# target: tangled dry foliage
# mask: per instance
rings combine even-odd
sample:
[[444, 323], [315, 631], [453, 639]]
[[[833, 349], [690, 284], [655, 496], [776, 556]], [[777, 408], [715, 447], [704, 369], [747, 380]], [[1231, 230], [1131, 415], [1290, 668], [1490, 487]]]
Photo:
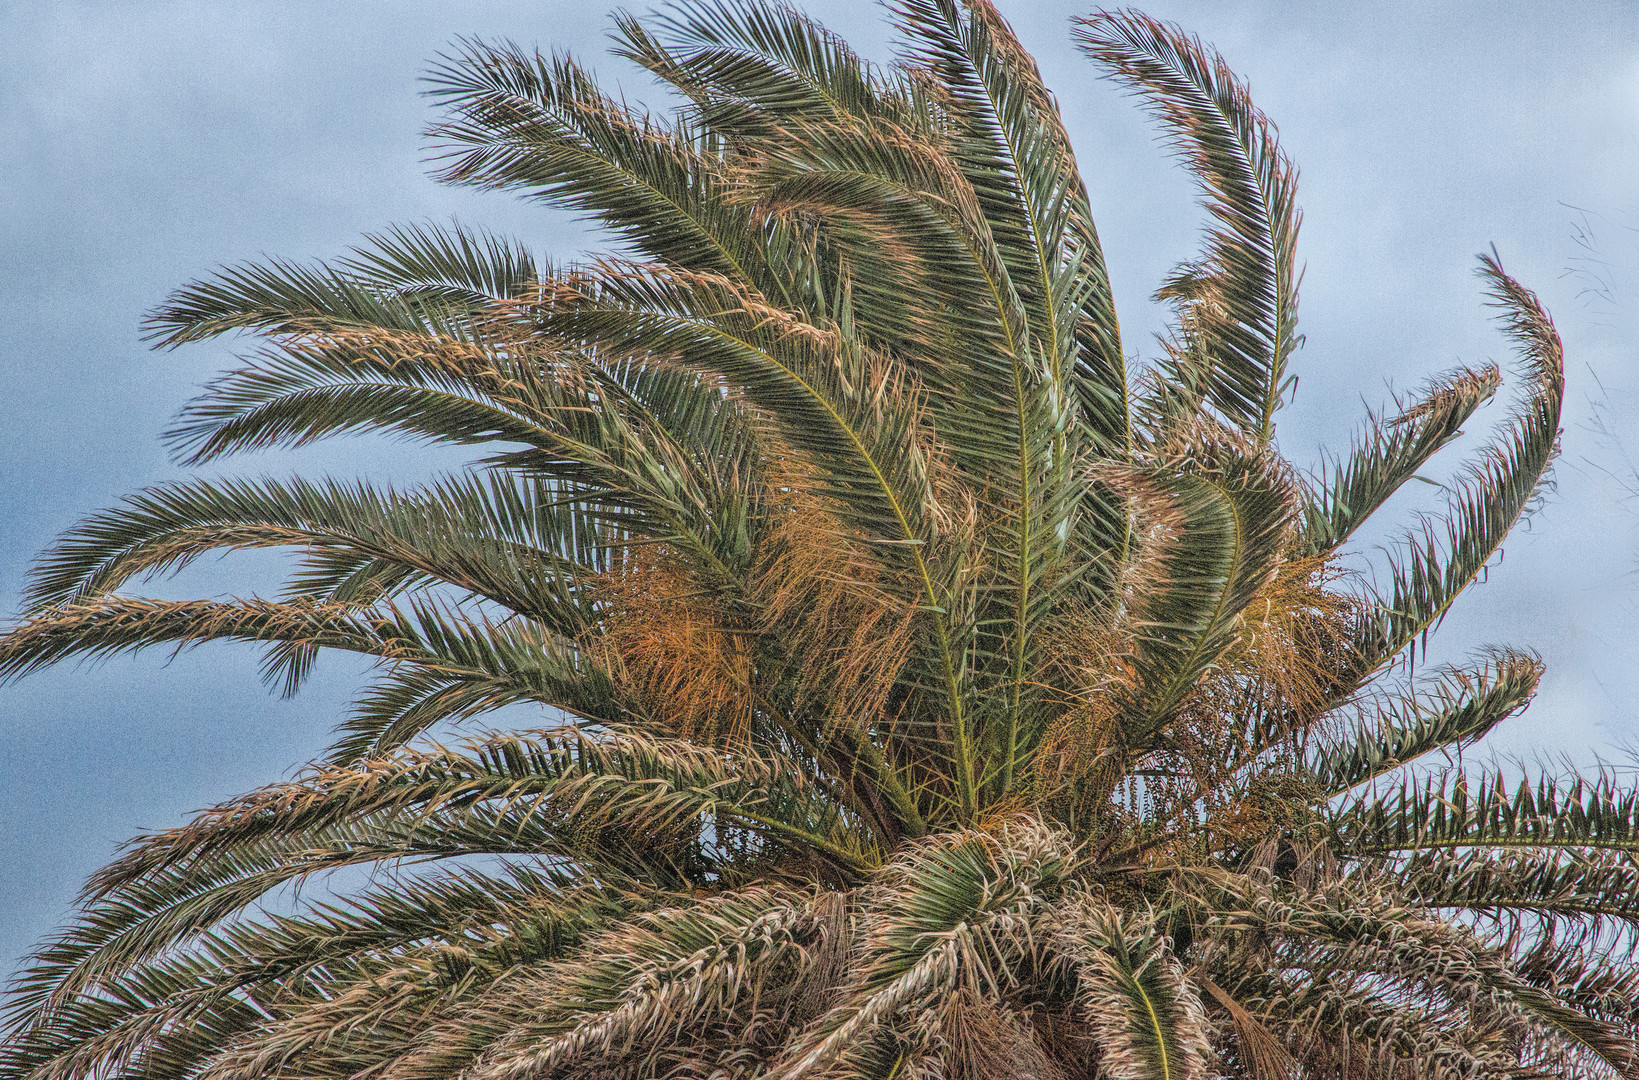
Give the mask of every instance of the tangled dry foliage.
[[[878, 67], [792, 8], [748, 0], [703, 0], [648, 19], [619, 18], [615, 45], [683, 102], [657, 115], [605, 93], [575, 61], [470, 41], [432, 70], [442, 178], [569, 206], [605, 228], [624, 251], [571, 268], [543, 265], [518, 244], [462, 229], [397, 228], [329, 265], [241, 265], [177, 292], [150, 323], [167, 347], [241, 330], [261, 344], [187, 408], [171, 440], [189, 463], [365, 430], [485, 450], [469, 469], [405, 491], [337, 481], [201, 480], [149, 488], [77, 527], [41, 560], [21, 619], [0, 642], [7, 677], [67, 658], [231, 638], [265, 645], [268, 677], [293, 693], [325, 648], [377, 658], [379, 675], [308, 771], [131, 843], [12, 985], [0, 1074], [15, 1080], [527, 1080], [634, 1077], [1114, 1080], [1633, 1076], [1639, 975], [1627, 958], [1639, 917], [1639, 802], [1611, 776], [1518, 778], [1453, 767], [1454, 753], [1528, 704], [1541, 672], [1533, 656], [1498, 649], [1463, 669], [1414, 672], [1408, 659], [1532, 505], [1555, 452], [1564, 382], [1560, 342], [1534, 296], [1485, 255], [1479, 273], [1517, 354], [1513, 412], [1372, 577], [1344, 578], [1338, 558], [1362, 524], [1452, 439], [1502, 382], [1496, 367], [1459, 369], [1367, 420], [1347, 452], [1308, 472], [1285, 462], [1273, 438], [1298, 338], [1295, 171], [1236, 76], [1199, 40], [1133, 12], [1095, 13], [1072, 30], [1090, 61], [1146, 104], [1200, 186], [1209, 222], [1202, 251], [1159, 289], [1177, 316], [1157, 361], [1130, 375], [1085, 190], [1053, 98], [1007, 25], [985, 0], [898, 0], [898, 61]], [[214, 551], [285, 549], [293, 571], [277, 597], [168, 602], [125, 591]], [[449, 730], [521, 701], [544, 706], [540, 730]]]

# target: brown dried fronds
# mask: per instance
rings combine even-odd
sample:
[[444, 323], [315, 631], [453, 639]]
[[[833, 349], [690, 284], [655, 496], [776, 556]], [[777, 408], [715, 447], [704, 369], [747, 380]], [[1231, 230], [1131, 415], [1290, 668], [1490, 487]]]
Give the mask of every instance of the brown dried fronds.
[[1013, 1010], [995, 1003], [972, 987], [962, 986], [955, 993], [939, 1017], [938, 1040], [946, 1066], [943, 1075], [949, 1080], [1063, 1080], [1064, 1073], [1050, 1057], [1036, 1037], [1029, 1019]]
[[1119, 730], [1120, 696], [1103, 693], [1090, 702], [1063, 714], [1049, 724], [1035, 756], [1027, 785], [1034, 796], [1070, 821], [1083, 821], [1088, 813], [1105, 803], [1125, 773], [1127, 758]]
[[[1134, 660], [1133, 628], [1113, 615], [1091, 610], [1062, 621], [1048, 643], [1051, 690], [1064, 707], [1044, 736], [1033, 770], [1034, 793], [1067, 820], [1085, 821], [1115, 808], [1110, 798], [1130, 786], [1131, 819], [1165, 824], [1171, 838], [1150, 849], [1162, 861], [1184, 859], [1202, 842], [1248, 844], [1268, 835], [1280, 820], [1297, 820], [1313, 794], [1263, 792], [1244, 807], [1235, 778], [1249, 762], [1312, 727], [1353, 669], [1355, 626], [1363, 611], [1355, 598], [1333, 587], [1342, 572], [1322, 557], [1280, 561], [1238, 619], [1235, 638], [1178, 705], [1155, 746], [1146, 748], [1140, 760], [1123, 742], [1122, 724], [1142, 679]], [[1123, 603], [1141, 604], [1144, 580], [1131, 583]], [[1131, 770], [1141, 765], [1145, 776], [1134, 781]]]
[[730, 619], [719, 599], [698, 580], [685, 559], [661, 543], [624, 547], [614, 567], [595, 579], [589, 591], [600, 608], [600, 620], [583, 645], [645, 705], [649, 716], [667, 723], [674, 735], [711, 741], [744, 739], [750, 732], [760, 699], [752, 687], [756, 648], [753, 630]]
[[1200, 988], [1210, 1016], [1217, 1021], [1220, 1046], [1228, 1051], [1227, 1058], [1243, 1067], [1250, 1080], [1300, 1080], [1305, 1074], [1278, 1037], [1271, 1032], [1258, 1017], [1197, 968], [1191, 972], [1192, 981]]
[[901, 671], [914, 653], [917, 607], [902, 594], [886, 587], [883, 568], [860, 538], [852, 534], [810, 489], [811, 477], [801, 465], [788, 461], [776, 468], [772, 480], [779, 493], [753, 577], [759, 608], [758, 631], [779, 641], [790, 660], [803, 666], [802, 689], [818, 700], [803, 703], [834, 723], [845, 723], [864, 730], [884, 715]]
[[[1234, 778], [1260, 755], [1302, 739], [1334, 701], [1339, 687], [1347, 684], [1356, 665], [1357, 624], [1366, 612], [1357, 599], [1332, 587], [1343, 573], [1325, 557], [1300, 557], [1283, 561], [1239, 616], [1237, 636], [1182, 703], [1166, 731], [1165, 768], [1178, 777], [1177, 804], [1160, 810], [1184, 828], [1190, 818], [1189, 807], [1200, 802], [1212, 840], [1237, 846], [1265, 836], [1282, 821], [1299, 822], [1313, 802], [1314, 792], [1286, 792], [1276, 798], [1270, 790], [1252, 800]], [[1282, 775], [1271, 765], [1270, 782]]]
[[351, 353], [358, 359], [392, 367], [412, 365], [465, 375], [496, 369], [498, 359], [515, 358], [519, 349], [544, 343], [534, 329], [513, 316], [518, 303], [510, 298], [497, 298], [490, 309], [465, 313], [459, 330], [408, 330], [379, 326], [345, 326], [328, 319], [292, 319], [280, 327], [279, 346], [290, 353], [344, 356]]
[[1052, 713], [1034, 753], [1020, 796], [1048, 807], [1064, 821], [1085, 821], [1108, 801], [1109, 795], [1119, 783], [1127, 766], [1121, 726], [1122, 710], [1138, 684], [1130, 632], [1114, 624], [1114, 614], [1106, 607], [1065, 603], [1061, 615], [1040, 641], [1043, 657], [1040, 697], [1042, 706]]
[[1201, 827], [1216, 851], [1268, 850], [1271, 859], [1277, 848], [1276, 841], [1283, 838], [1314, 839], [1321, 826], [1319, 810], [1322, 794], [1312, 781], [1296, 772], [1272, 771], [1253, 777], [1207, 816]]
[[1215, 666], [1194, 685], [1167, 729], [1167, 747], [1210, 791], [1216, 778], [1244, 764], [1247, 754], [1267, 749], [1280, 740], [1300, 739], [1333, 703], [1338, 689], [1348, 684], [1357, 665], [1357, 627], [1365, 611], [1359, 599], [1330, 587], [1343, 573], [1325, 557], [1299, 557], [1282, 561], [1238, 617], [1236, 636], [1218, 657]]
[[1132, 689], [1138, 676], [1133, 663], [1133, 642], [1129, 631], [1118, 624], [1116, 611], [1107, 606], [1081, 602], [1068, 596], [1059, 606], [1058, 616], [1040, 641], [1048, 687], [1044, 687], [1048, 699], [1057, 702], [1066, 710], [1081, 708], [1114, 691]]
[[1099, 1067], [1102, 1049], [1079, 1013], [1067, 1008], [1054, 1009], [1037, 1008], [1031, 1011], [1030, 1019], [1033, 1034], [1065, 1080], [1100, 1080], [1106, 1075]]
[[1252, 691], [1265, 715], [1288, 715], [1295, 726], [1308, 726], [1349, 676], [1358, 661], [1356, 646], [1358, 625], [1366, 610], [1360, 599], [1333, 587], [1345, 574], [1335, 561], [1321, 555], [1287, 559], [1241, 613], [1238, 639], [1222, 657], [1222, 673]]

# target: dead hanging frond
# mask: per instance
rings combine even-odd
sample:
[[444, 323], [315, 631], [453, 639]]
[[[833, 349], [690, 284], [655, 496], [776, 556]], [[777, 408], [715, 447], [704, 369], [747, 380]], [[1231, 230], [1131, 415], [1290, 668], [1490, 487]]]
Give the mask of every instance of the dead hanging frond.
[[1262, 1023], [1257, 1016], [1200, 971], [1194, 971], [1191, 976], [1211, 1004], [1209, 1012], [1233, 1038], [1230, 1050], [1235, 1061], [1243, 1067], [1251, 1080], [1301, 1080], [1304, 1071], [1277, 1036]]
[[1056, 713], [1046, 724], [1033, 757], [1025, 791], [1071, 823], [1087, 822], [1105, 808], [1110, 794], [1124, 777], [1128, 765], [1119, 720], [1122, 707], [1137, 687], [1137, 673], [1131, 660], [1132, 636], [1113, 624], [1110, 611], [1096, 607], [1076, 607], [1052, 627], [1042, 644], [1047, 675], [1043, 705]]
[[863, 733], [883, 719], [900, 674], [914, 652], [917, 609], [882, 583], [884, 569], [815, 494], [813, 471], [797, 461], [777, 462], [770, 472], [769, 521], [753, 576], [759, 632], [779, 642], [781, 653], [804, 671], [797, 683], [801, 707], [834, 724], [842, 723]]
[[631, 545], [621, 550], [613, 568], [598, 577], [590, 590], [599, 613], [598, 624], [582, 646], [646, 705], [646, 715], [664, 720], [673, 735], [710, 742], [744, 740], [752, 730], [760, 699], [753, 684], [757, 646], [754, 628], [731, 618], [720, 599], [691, 572], [688, 562], [660, 543]]
[[1065, 1073], [1047, 1054], [1036, 1037], [1028, 1019], [1013, 1010], [989, 1000], [965, 985], [945, 1004], [939, 1017], [937, 1045], [945, 1062], [943, 1076], [948, 1080], [1063, 1080]]
[[1264, 717], [1283, 717], [1283, 726], [1293, 732], [1304, 729], [1334, 698], [1358, 665], [1354, 642], [1364, 607], [1358, 599], [1334, 587], [1344, 573], [1335, 563], [1319, 556], [1288, 558], [1254, 596], [1240, 615], [1238, 638], [1220, 658], [1223, 677], [1251, 692], [1254, 706]]

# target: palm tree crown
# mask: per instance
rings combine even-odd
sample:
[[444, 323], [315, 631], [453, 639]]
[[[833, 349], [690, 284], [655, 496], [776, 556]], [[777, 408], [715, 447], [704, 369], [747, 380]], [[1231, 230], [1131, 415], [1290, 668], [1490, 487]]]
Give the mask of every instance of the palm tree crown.
[[[1533, 503], [1555, 452], [1564, 382], [1560, 341], [1535, 297], [1484, 255], [1479, 272], [1516, 351], [1514, 412], [1372, 584], [1342, 577], [1336, 555], [1501, 385], [1495, 366], [1452, 371], [1367, 421], [1346, 454], [1300, 473], [1274, 445], [1297, 335], [1296, 172], [1241, 82], [1199, 40], [1133, 12], [1098, 12], [1073, 28], [1090, 61], [1143, 100], [1200, 186], [1209, 222], [1202, 252], [1159, 288], [1175, 317], [1158, 361], [1129, 372], [1085, 186], [1055, 105], [1033, 62], [987, 0], [897, 0], [898, 62], [877, 67], [795, 9], [753, 0], [702, 0], [661, 16], [616, 20], [616, 52], [660, 79], [681, 104], [655, 115], [608, 94], [574, 60], [468, 41], [432, 69], [440, 178], [569, 206], [611, 232], [621, 253], [554, 267], [507, 240], [459, 228], [394, 228], [330, 265], [245, 264], [178, 291], [150, 322], [164, 346], [244, 331], [260, 344], [186, 409], [170, 440], [189, 463], [365, 430], [485, 450], [470, 468], [408, 490], [337, 481], [213, 480], [154, 486], [76, 527], [38, 565], [24, 616], [0, 642], [0, 676], [67, 658], [228, 638], [265, 644], [267, 676], [294, 692], [324, 648], [380, 661], [328, 756], [301, 774], [139, 839], [88, 884], [77, 916], [13, 983], [0, 1074], [21, 1078], [533, 1080], [555, 1077], [1205, 1078], [1634, 1076], [1639, 975], [1620, 955], [1639, 920], [1639, 801], [1610, 778], [1513, 780], [1418, 762], [1475, 740], [1530, 701], [1541, 669], [1532, 655], [1494, 650], [1469, 668], [1414, 674], [1408, 659]], [[288, 548], [294, 569], [278, 597], [161, 602], [125, 590], [213, 551]], [[448, 730], [519, 701], [547, 706], [540, 730]], [[361, 865], [382, 871], [305, 903], [289, 891], [310, 877]]]

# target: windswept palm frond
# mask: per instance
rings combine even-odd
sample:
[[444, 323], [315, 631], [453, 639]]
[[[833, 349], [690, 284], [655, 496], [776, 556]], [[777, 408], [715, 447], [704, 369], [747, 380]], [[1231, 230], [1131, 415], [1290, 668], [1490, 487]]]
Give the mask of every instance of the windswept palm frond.
[[[877, 65], [795, 7], [756, 0], [703, 0], [617, 21], [613, 48], [671, 95], [650, 111], [599, 84], [576, 58], [462, 41], [430, 71], [437, 176], [570, 209], [611, 235], [619, 253], [554, 266], [520, 243], [461, 226], [392, 227], [330, 262], [233, 265], [177, 291], [147, 323], [162, 347], [242, 333], [256, 344], [184, 410], [168, 441], [189, 466], [368, 431], [471, 453], [468, 465], [422, 484], [219, 478], [157, 484], [82, 522], [40, 558], [19, 618], [0, 637], [0, 680], [66, 660], [230, 640], [264, 648], [264, 676], [294, 695], [326, 649], [367, 657], [376, 668], [323, 758], [293, 776], [135, 840], [87, 885], [75, 914], [14, 977], [0, 1022], [0, 1080], [610, 1080], [1119, 1080], [1638, 1077], [1639, 794], [1616, 773], [1541, 779], [1469, 768], [1471, 748], [1530, 702], [1544, 673], [1534, 653], [1500, 648], [1421, 678], [1406, 664], [1550, 483], [1565, 385], [1561, 342], [1536, 298], [1486, 255], [1480, 270], [1517, 350], [1515, 411], [1372, 581], [1349, 574], [1350, 545], [1499, 388], [1496, 366], [1460, 367], [1366, 421], [1347, 452], [1306, 473], [1280, 455], [1274, 418], [1297, 378], [1297, 171], [1226, 61], [1187, 32], [1133, 12], [1095, 12], [1073, 34], [1102, 72], [1143, 98], [1202, 191], [1208, 219], [1204, 250], [1160, 286], [1176, 317], [1159, 356], [1130, 375], [1089, 197], [1055, 99], [1017, 35], [988, 0], [900, 0], [894, 64]], [[155, 599], [140, 592], [218, 552], [281, 551], [282, 581], [233, 599]]]
[[1514, 653], [1499, 653], [1476, 671], [1451, 670], [1428, 691], [1392, 700], [1384, 710], [1349, 732], [1347, 738], [1318, 748], [1312, 767], [1318, 784], [1327, 795], [1338, 794], [1389, 773], [1429, 753], [1443, 750], [1457, 753], [1530, 703], [1543, 668], [1536, 658]]
[[1387, 854], [1447, 849], [1543, 850], [1560, 852], [1639, 851], [1639, 797], [1608, 772], [1593, 778], [1575, 777], [1563, 783], [1551, 777], [1510, 779], [1500, 773], [1472, 779], [1461, 769], [1453, 769], [1422, 779], [1412, 779], [1382, 796], [1364, 797], [1340, 812], [1339, 825], [1344, 831], [1344, 841], [1353, 851]]
[[1373, 664], [1389, 660], [1435, 625], [1458, 596], [1478, 576], [1509, 532], [1536, 500], [1557, 450], [1564, 391], [1563, 347], [1552, 322], [1533, 294], [1508, 276], [1494, 255], [1482, 256], [1480, 273], [1487, 281], [1499, 321], [1516, 344], [1523, 394], [1501, 437], [1483, 451], [1457, 483], [1447, 487], [1451, 493], [1444, 520], [1429, 520], [1391, 555], [1390, 588], [1378, 604], [1380, 615], [1361, 642], [1363, 655]]
[[1297, 333], [1297, 293], [1302, 271], [1294, 265], [1300, 214], [1295, 202], [1297, 170], [1280, 149], [1274, 125], [1253, 106], [1246, 87], [1219, 56], [1176, 28], [1131, 11], [1100, 13], [1078, 21], [1074, 36], [1085, 52], [1140, 97], [1163, 124], [1182, 162], [1195, 176], [1212, 220], [1200, 260], [1181, 265], [1156, 296], [1174, 302], [1182, 313], [1179, 348], [1200, 367], [1206, 401], [1224, 417], [1260, 443], [1273, 437], [1273, 417], [1290, 388], [1287, 364], [1301, 340]]
[[1461, 433], [1460, 426], [1494, 393], [1502, 378], [1496, 366], [1474, 370], [1466, 369], [1435, 379], [1414, 402], [1397, 401], [1398, 414], [1385, 422], [1373, 417], [1347, 460], [1335, 461], [1320, 473], [1315, 491], [1306, 505], [1302, 545], [1313, 554], [1326, 554], [1348, 540], [1356, 528], [1417, 473], [1432, 456]]
[[756, 288], [771, 283], [750, 216], [730, 202], [722, 168], [705, 132], [633, 114], [627, 106], [603, 92], [589, 73], [569, 58], [550, 59], [512, 45], [468, 41], [455, 54], [444, 57], [428, 74], [432, 96], [449, 114], [428, 131], [444, 154], [438, 176], [446, 182], [522, 191], [587, 213], [650, 257], [689, 269], [726, 274]]

